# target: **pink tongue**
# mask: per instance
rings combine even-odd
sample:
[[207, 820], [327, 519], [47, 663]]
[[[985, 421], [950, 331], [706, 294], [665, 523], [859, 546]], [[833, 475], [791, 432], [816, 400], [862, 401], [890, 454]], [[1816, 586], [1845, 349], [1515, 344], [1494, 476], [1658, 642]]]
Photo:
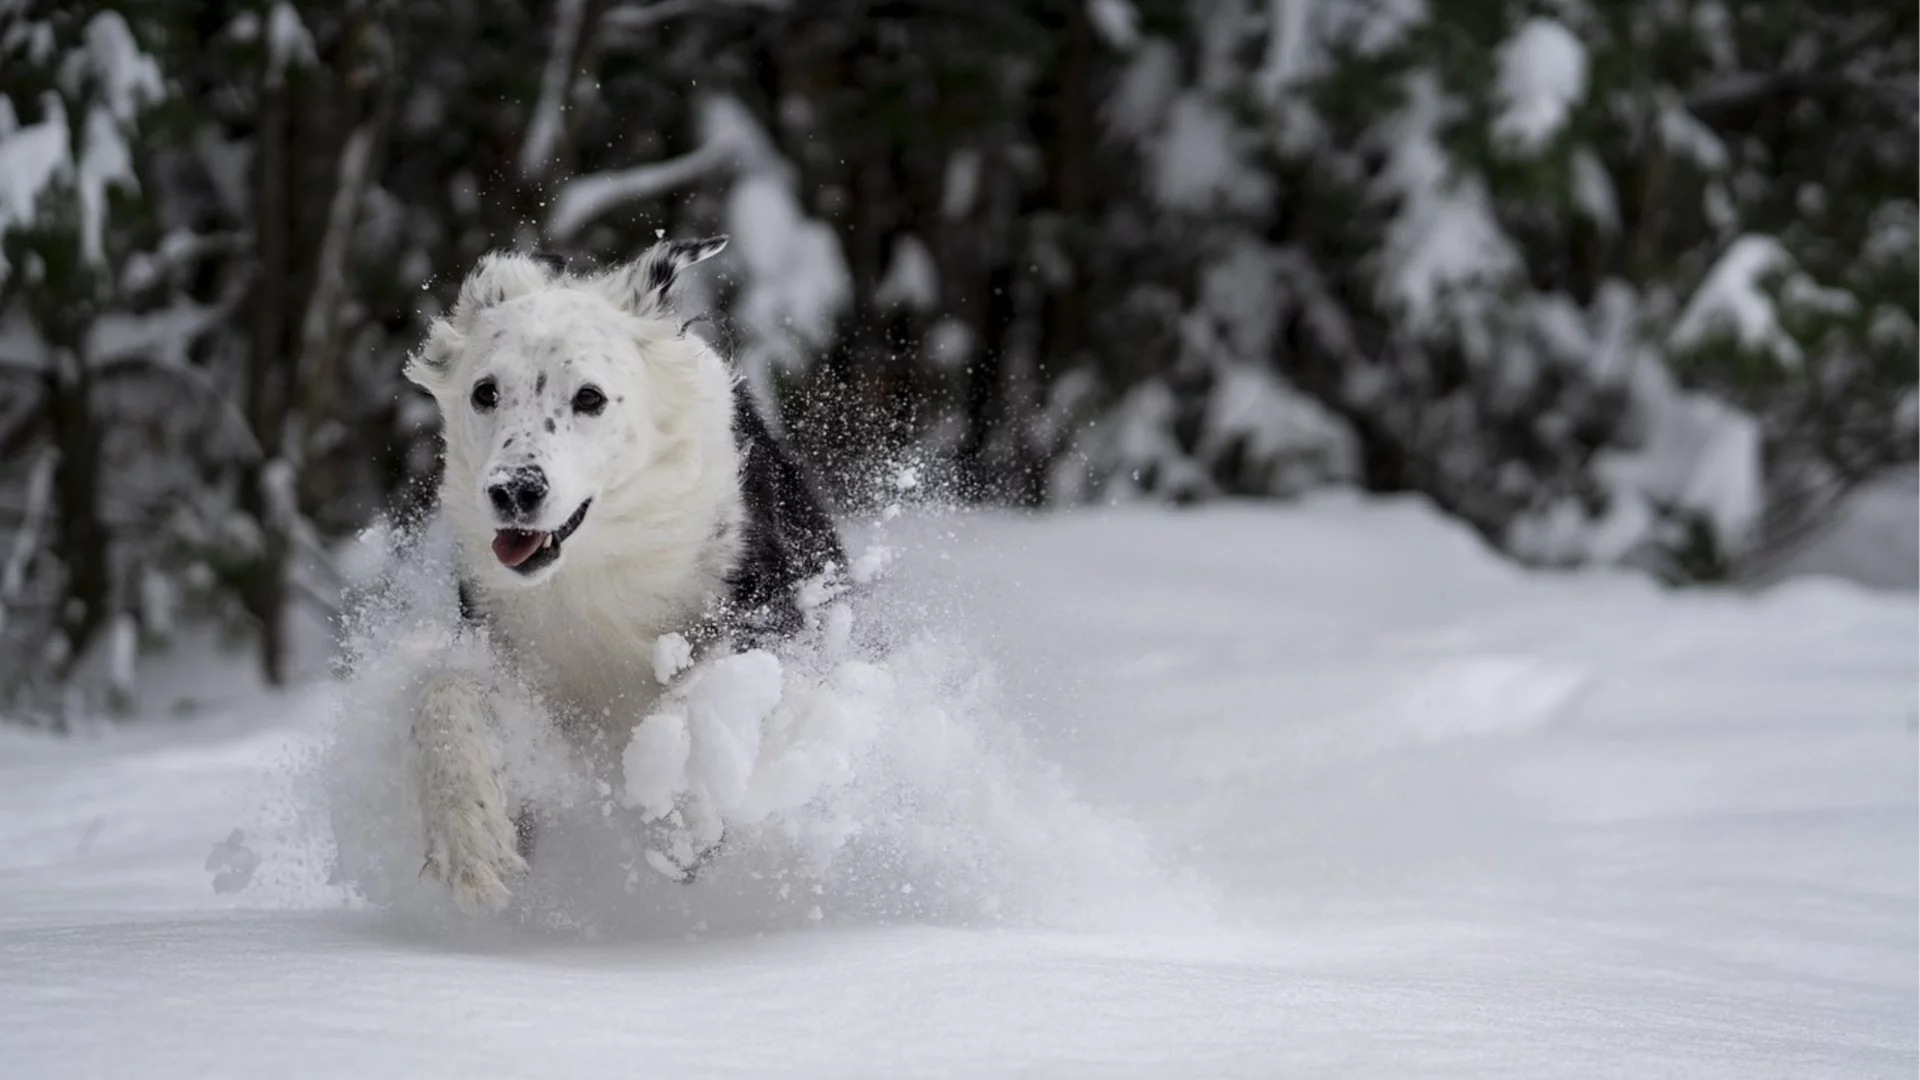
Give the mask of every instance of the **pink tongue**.
[[519, 566], [532, 556], [540, 547], [544, 533], [516, 530], [499, 530], [491, 546], [500, 563], [510, 568]]

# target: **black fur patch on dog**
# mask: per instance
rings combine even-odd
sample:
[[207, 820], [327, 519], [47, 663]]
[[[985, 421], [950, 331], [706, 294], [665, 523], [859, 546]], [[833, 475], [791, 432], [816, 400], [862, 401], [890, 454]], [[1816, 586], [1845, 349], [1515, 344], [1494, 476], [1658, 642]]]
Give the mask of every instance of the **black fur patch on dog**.
[[832, 566], [845, 566], [844, 553], [832, 521], [799, 466], [785, 452], [770, 432], [745, 386], [737, 383], [734, 392], [734, 435], [742, 456], [741, 492], [745, 508], [739, 560], [727, 579], [729, 594], [721, 623], [743, 648], [795, 632], [804, 622], [796, 595], [801, 584]]
[[471, 626], [480, 626], [485, 620], [485, 615], [480, 606], [473, 584], [464, 575], [458, 580], [457, 593], [459, 614], [462, 622]]

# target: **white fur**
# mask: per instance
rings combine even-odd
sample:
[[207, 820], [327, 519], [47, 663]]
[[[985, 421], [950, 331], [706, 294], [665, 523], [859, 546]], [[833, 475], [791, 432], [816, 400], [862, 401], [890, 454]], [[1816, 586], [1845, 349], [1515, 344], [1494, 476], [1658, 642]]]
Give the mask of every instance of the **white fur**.
[[[742, 510], [738, 456], [732, 432], [733, 377], [720, 357], [673, 318], [648, 264], [671, 255], [663, 244], [629, 267], [590, 277], [556, 276], [531, 259], [508, 254], [485, 257], [464, 285], [453, 312], [435, 324], [405, 374], [435, 397], [443, 417], [446, 457], [440, 505], [459, 546], [462, 568], [514, 671], [543, 696], [583, 762], [604, 761], [661, 691], [649, 659], [660, 635], [685, 629], [724, 588], [724, 577], [737, 557]], [[489, 732], [496, 721], [481, 688], [450, 674], [430, 682], [414, 716], [412, 773], [428, 837], [427, 873], [446, 883], [465, 911], [495, 910], [508, 900], [508, 880], [522, 869]], [[490, 550], [498, 522], [485, 487], [499, 471], [529, 464], [543, 468], [551, 488], [533, 528], [551, 531], [590, 498], [589, 512], [553, 565], [529, 577], [503, 566]], [[575, 415], [569, 402], [586, 382], [605, 393], [607, 406], [598, 416]], [[497, 380], [499, 403], [488, 413], [473, 408], [470, 392], [483, 376]], [[716, 242], [680, 258], [690, 263], [719, 250]]]

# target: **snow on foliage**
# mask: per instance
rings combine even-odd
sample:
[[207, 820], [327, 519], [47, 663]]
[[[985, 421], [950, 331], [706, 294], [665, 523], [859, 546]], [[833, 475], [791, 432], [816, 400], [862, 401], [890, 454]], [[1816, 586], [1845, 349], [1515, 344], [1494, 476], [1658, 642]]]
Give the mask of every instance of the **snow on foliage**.
[[1203, 459], [1218, 460], [1229, 452], [1238, 452], [1261, 476], [1255, 481], [1261, 494], [1293, 495], [1331, 483], [1350, 482], [1359, 477], [1359, 450], [1351, 429], [1318, 402], [1306, 396], [1267, 369], [1250, 365], [1231, 367], [1218, 378], [1207, 401], [1198, 453]]
[[923, 241], [911, 234], [904, 233], [895, 240], [887, 271], [876, 288], [875, 301], [883, 307], [897, 305], [919, 311], [934, 311], [938, 300], [938, 272], [931, 253]]
[[[826, 341], [836, 316], [851, 300], [852, 285], [837, 239], [830, 226], [808, 216], [790, 185], [778, 176], [764, 173], [741, 178], [728, 197], [728, 224], [748, 276], [738, 307], [738, 314], [768, 342], [793, 336], [804, 343], [817, 344]], [[797, 359], [797, 353], [782, 351], [783, 356]]]
[[1691, 160], [1699, 167], [1710, 172], [1722, 170], [1727, 166], [1727, 150], [1718, 136], [1698, 120], [1676, 93], [1669, 88], [1661, 88], [1655, 96], [1656, 130], [1663, 143], [1670, 149]]
[[1111, 47], [1123, 51], [1132, 49], [1139, 42], [1138, 13], [1130, 0], [1086, 0], [1089, 19], [1102, 40]]
[[[123, 17], [112, 11], [96, 14], [85, 26], [82, 47], [67, 55], [59, 70], [60, 93], [46, 92], [38, 103], [42, 117], [36, 124], [20, 125], [17, 104], [0, 98], [0, 236], [34, 224], [46, 209], [42, 201], [55, 191], [72, 190], [79, 212], [77, 239], [82, 259], [96, 265], [104, 260], [108, 191], [117, 188], [130, 189], [136, 185], [131, 151], [127, 145], [140, 109], [161, 98], [164, 88], [157, 63], [140, 49]], [[84, 111], [77, 154], [70, 138], [70, 107]], [[0, 254], [0, 282], [4, 282], [12, 269]]]
[[1587, 91], [1587, 53], [1581, 43], [1565, 25], [1552, 19], [1538, 17], [1527, 20], [1500, 50], [1496, 95], [1500, 110], [1492, 126], [1496, 140], [1523, 154], [1535, 153], [1565, 125], [1569, 112], [1581, 102]]
[[163, 82], [157, 62], [141, 50], [125, 20], [117, 12], [107, 11], [96, 15], [86, 26], [84, 48], [70, 57], [62, 72], [63, 90], [75, 97], [91, 89], [97, 105], [104, 108], [111, 120], [122, 126], [133, 124], [140, 109], [163, 96]]
[[1767, 287], [1768, 282], [1792, 273], [1795, 263], [1780, 241], [1768, 236], [1746, 235], [1734, 240], [1694, 293], [1668, 336], [1668, 344], [1679, 351], [1699, 348], [1720, 333], [1730, 335], [1741, 347], [1771, 356], [1783, 363], [1798, 364], [1801, 359], [1801, 347], [1782, 326], [1777, 306]]
[[1102, 118], [1110, 134], [1139, 144], [1160, 128], [1180, 88], [1180, 60], [1178, 52], [1170, 42], [1152, 38], [1135, 52], [1123, 71], [1116, 89], [1102, 105]]
[[1651, 548], [1684, 548], [1686, 523], [1701, 522], [1723, 555], [1736, 556], [1754, 544], [1765, 504], [1764, 466], [1760, 428], [1755, 416], [1708, 394], [1684, 389], [1676, 382], [1662, 353], [1640, 336], [1637, 327], [1642, 317], [1639, 299], [1623, 284], [1615, 281], [1604, 288], [1583, 317], [1569, 307], [1551, 321], [1560, 354], [1583, 361], [1597, 384], [1622, 390], [1626, 400], [1623, 439], [1595, 455], [1591, 470], [1606, 497], [1603, 512], [1592, 517], [1568, 496], [1514, 519], [1506, 541], [1517, 554], [1545, 563], [1620, 562]]
[[698, 181], [725, 164], [730, 156], [729, 148], [722, 144], [709, 142], [690, 152], [668, 160], [574, 177], [561, 185], [553, 201], [547, 224], [548, 232], [559, 240], [569, 238], [590, 222], [625, 203], [658, 197]]
[[[41, 199], [56, 183], [71, 176], [73, 167], [65, 106], [57, 95], [49, 93], [41, 98], [42, 119], [33, 125], [19, 126], [11, 108], [0, 114], [0, 235], [35, 223]], [[0, 254], [0, 283], [8, 276], [9, 266], [4, 254]]]
[[542, 72], [540, 94], [535, 103], [519, 156], [519, 167], [523, 177], [538, 177], [550, 166], [562, 129], [562, 115], [573, 80], [575, 58], [586, 10], [585, 0], [559, 0], [552, 25], [548, 56]]
[[1604, 165], [1590, 149], [1582, 148], [1572, 156], [1574, 205], [1606, 233], [1617, 233], [1620, 225], [1618, 199], [1612, 179]]
[[1268, 101], [1277, 101], [1288, 85], [1309, 72], [1309, 59], [1312, 47], [1310, 22], [1320, 4], [1320, 0], [1267, 0], [1267, 33], [1266, 50], [1254, 80]]
[[1195, 91], [1176, 97], [1155, 150], [1154, 190], [1162, 204], [1171, 209], [1191, 212], [1259, 210], [1271, 193], [1268, 179], [1245, 164], [1239, 143], [1241, 133], [1228, 115], [1218, 106]]
[[317, 54], [312, 37], [291, 0], [276, 0], [267, 17], [268, 75], [270, 81], [281, 80], [288, 68], [308, 66], [317, 63]]
[[1479, 177], [1457, 171], [1439, 137], [1440, 127], [1454, 111], [1433, 75], [1421, 72], [1407, 79], [1407, 102], [1398, 113], [1379, 127], [1373, 136], [1388, 154], [1388, 163], [1376, 185], [1376, 196], [1399, 204], [1377, 261], [1382, 299], [1405, 312], [1409, 326], [1417, 331], [1433, 326], [1440, 315], [1440, 297], [1449, 290], [1490, 284], [1510, 275], [1521, 267], [1520, 255], [1495, 218], [1485, 185]]

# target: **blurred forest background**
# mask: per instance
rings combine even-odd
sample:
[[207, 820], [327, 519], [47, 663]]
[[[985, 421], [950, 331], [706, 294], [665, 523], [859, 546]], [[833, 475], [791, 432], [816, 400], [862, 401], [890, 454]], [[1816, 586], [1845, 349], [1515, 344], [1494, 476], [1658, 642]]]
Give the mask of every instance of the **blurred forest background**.
[[1844, 494], [1916, 456], [1916, 8], [1905, 0], [905, 0], [279, 0], [275, 2], [0, 0], [0, 701], [13, 716], [58, 716], [90, 668], [107, 700], [130, 695], [135, 656], [208, 621], [248, 636], [270, 680], [287, 677], [289, 620], [333, 608], [340, 588], [330, 553], [381, 513], [422, 503], [434, 468], [434, 411], [399, 379], [402, 360], [478, 254], [498, 246], [552, 249], [584, 264], [631, 257], [658, 235], [732, 234], [733, 244], [693, 286], [713, 333], [844, 506], [876, 467], [905, 455], [934, 464], [967, 499], [1016, 505], [1291, 496], [1326, 484], [1422, 495], [1519, 560], [1546, 565], [1629, 564], [1673, 583], [1737, 579], [1817, 529]]

